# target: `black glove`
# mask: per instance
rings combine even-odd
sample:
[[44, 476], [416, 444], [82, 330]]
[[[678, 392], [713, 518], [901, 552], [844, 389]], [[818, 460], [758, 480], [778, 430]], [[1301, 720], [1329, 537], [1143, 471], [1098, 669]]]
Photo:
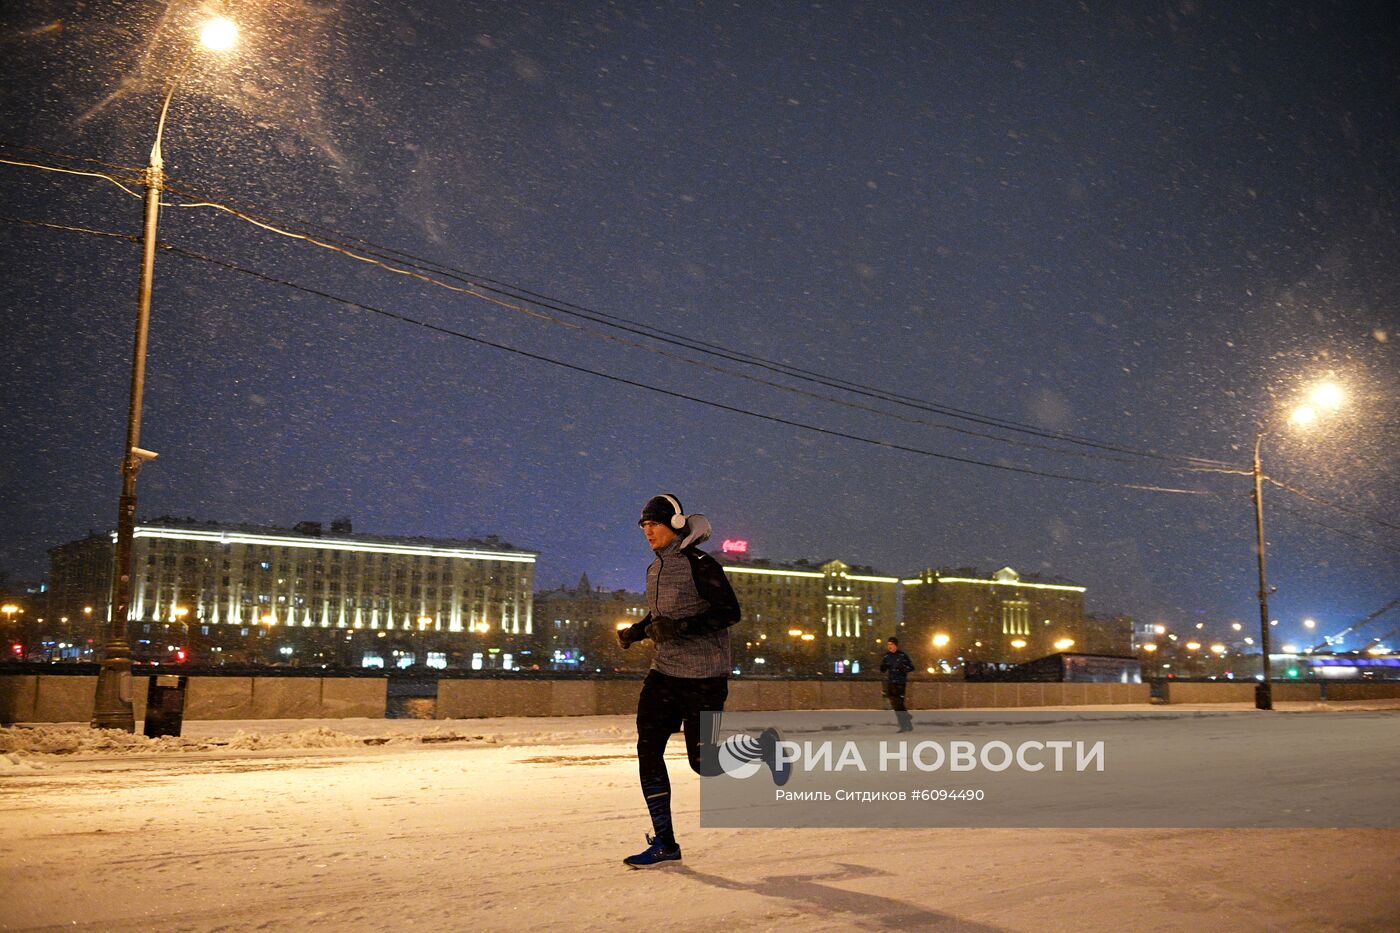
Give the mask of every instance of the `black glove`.
[[679, 637], [684, 634], [680, 623], [675, 620], [662, 616], [657, 616], [646, 628], [646, 635], [652, 639], [657, 645]]
[[620, 644], [624, 650], [630, 647], [634, 643], [638, 641], [643, 640], [646, 636], [642, 628], [638, 623], [624, 628], [617, 630], [617, 637]]

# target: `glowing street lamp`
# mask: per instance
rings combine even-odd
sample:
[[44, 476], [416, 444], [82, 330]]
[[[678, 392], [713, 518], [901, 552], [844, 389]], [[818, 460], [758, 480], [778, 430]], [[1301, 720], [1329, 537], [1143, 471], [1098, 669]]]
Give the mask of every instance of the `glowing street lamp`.
[[1311, 630], [1315, 629], [1317, 622], [1313, 619], [1309, 618], [1302, 621], [1305, 628]]
[[1064, 651], [1075, 645], [1075, 640], [1068, 638], [1062, 638], [1054, 642], [1053, 647], [1058, 651]]
[[[112, 610], [108, 638], [97, 683], [92, 726], [135, 732], [131, 696], [131, 654], [126, 639], [133, 569], [133, 545], [137, 503], [136, 491], [137, 475], [142, 464], [157, 457], [154, 452], [139, 447], [145, 366], [161, 190], [164, 182], [161, 140], [172, 97], [194, 57], [196, 48], [192, 45], [174, 72], [163, 99], [145, 174], [145, 203], [142, 258], [129, 401], [127, 432], [122, 462], [122, 488], [119, 503], [114, 561]], [[199, 37], [205, 49], [220, 51], [230, 49], [237, 41], [237, 29], [231, 21], [221, 18], [205, 25]]]
[[[1253, 448], [1252, 477], [1256, 524], [1256, 546], [1258, 577], [1258, 599], [1260, 610], [1262, 678], [1256, 693], [1256, 707], [1261, 710], [1272, 710], [1272, 680], [1270, 664], [1270, 626], [1268, 596], [1272, 589], [1267, 585], [1262, 494], [1263, 474], [1261, 462], [1261, 444], [1269, 429], [1261, 425], [1257, 430]], [[1308, 394], [1309, 404], [1298, 405], [1289, 416], [1289, 424], [1295, 428], [1306, 428], [1318, 419], [1320, 411], [1333, 411], [1344, 405], [1345, 393], [1335, 382], [1327, 381], [1314, 386]]]
[[200, 42], [206, 48], [213, 51], [227, 51], [237, 44], [238, 37], [238, 27], [233, 21], [225, 17], [217, 17], [205, 23], [200, 32]]
[[932, 639], [932, 643], [935, 648], [944, 648], [950, 643], [950, 636], [944, 633], [936, 633]]
[[1317, 384], [1309, 393], [1309, 399], [1314, 407], [1326, 410], [1338, 410], [1345, 402], [1345, 393], [1341, 386], [1331, 381]]
[[1024, 649], [1027, 644], [1026, 640], [1021, 638], [1015, 638], [1010, 643], [1010, 647], [1017, 649]]

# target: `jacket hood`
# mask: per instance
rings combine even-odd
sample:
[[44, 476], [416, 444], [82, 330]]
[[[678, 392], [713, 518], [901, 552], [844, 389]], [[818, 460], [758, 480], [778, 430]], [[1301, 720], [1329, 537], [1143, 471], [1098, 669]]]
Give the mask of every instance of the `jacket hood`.
[[712, 531], [711, 522], [702, 514], [692, 514], [687, 517], [685, 534], [682, 538], [680, 544], [681, 549], [700, 544], [704, 542], [710, 538]]

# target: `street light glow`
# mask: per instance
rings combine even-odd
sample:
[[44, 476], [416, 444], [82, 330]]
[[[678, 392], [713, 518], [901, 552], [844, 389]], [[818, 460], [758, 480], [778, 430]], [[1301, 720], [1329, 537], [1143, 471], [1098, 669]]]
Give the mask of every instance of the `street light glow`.
[[1316, 626], [1316, 620], [1309, 618], [1303, 621], [1304, 627], [1310, 630], [1314, 629]]
[[1027, 643], [1024, 639], [1018, 638], [1010, 642], [1011, 647], [1018, 649], [1025, 648]]
[[946, 634], [942, 633], [938, 633], [933, 636], [932, 642], [935, 647], [941, 648], [946, 646], [950, 642], [950, 637]]
[[1317, 412], [1315, 408], [1309, 405], [1300, 405], [1293, 410], [1289, 417], [1290, 423], [1296, 427], [1306, 427], [1313, 423], [1317, 417]]
[[1053, 646], [1057, 651], [1064, 651], [1071, 647], [1075, 644], [1074, 640], [1069, 638], [1063, 638], [1056, 641]]
[[233, 21], [225, 17], [218, 17], [208, 21], [200, 30], [200, 42], [205, 48], [215, 51], [225, 51], [233, 47], [238, 42], [238, 27]]
[[1312, 404], [1318, 407], [1330, 410], [1335, 410], [1341, 407], [1345, 400], [1345, 395], [1342, 389], [1336, 382], [1324, 382], [1314, 387], [1309, 395]]

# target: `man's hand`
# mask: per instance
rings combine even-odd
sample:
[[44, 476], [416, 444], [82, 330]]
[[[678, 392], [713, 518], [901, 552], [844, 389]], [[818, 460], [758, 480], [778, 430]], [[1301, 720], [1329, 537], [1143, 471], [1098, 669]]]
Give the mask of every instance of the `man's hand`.
[[670, 640], [677, 638], [684, 634], [679, 623], [675, 620], [662, 616], [657, 616], [646, 628], [646, 635], [652, 639], [658, 645]]
[[630, 647], [634, 643], [638, 641], [643, 640], [646, 636], [641, 625], [634, 625], [618, 630], [616, 635], [621, 646], [624, 650]]

